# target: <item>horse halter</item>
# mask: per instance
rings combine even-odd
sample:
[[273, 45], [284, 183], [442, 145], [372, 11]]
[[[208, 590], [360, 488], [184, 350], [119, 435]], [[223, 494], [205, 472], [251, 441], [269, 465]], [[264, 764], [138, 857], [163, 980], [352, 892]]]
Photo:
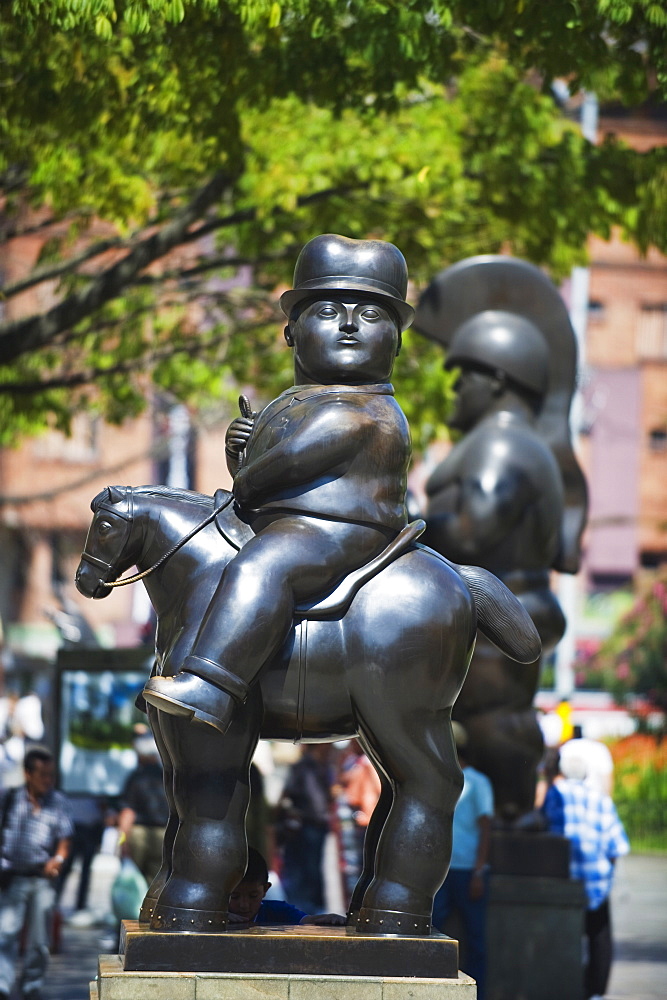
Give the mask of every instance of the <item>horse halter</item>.
[[[129, 490], [125, 495], [123, 500], [115, 504], [109, 502], [101, 501], [94, 512], [96, 518], [100, 512], [107, 512], [121, 518], [126, 523], [120, 545], [120, 553], [122, 553], [128, 541], [133, 520], [133, 495]], [[106, 561], [84, 549], [81, 555], [81, 562], [85, 561], [98, 570], [102, 570], [106, 576], [114, 572], [116, 568], [114, 563]], [[114, 586], [114, 584], [101, 577], [99, 582], [105, 586]], [[123, 506], [127, 506], [127, 510], [122, 510]]]
[[[213, 521], [232, 501], [234, 495], [230, 493], [208, 516], [177, 542], [152, 565], [148, 569], [123, 579], [114, 581], [100, 580], [103, 585], [112, 588], [124, 586], [137, 582], [151, 574], [161, 566], [177, 551], [201, 530]], [[133, 520], [133, 495], [130, 490], [125, 497], [129, 505], [129, 511], [127, 515], [117, 508], [120, 504], [113, 504], [102, 501], [95, 512], [95, 516], [102, 509], [121, 517], [127, 523], [120, 551], [122, 552], [127, 542]], [[110, 573], [114, 571], [115, 565], [90, 554], [84, 549], [80, 560], [89, 562], [97, 568], [101, 568]]]

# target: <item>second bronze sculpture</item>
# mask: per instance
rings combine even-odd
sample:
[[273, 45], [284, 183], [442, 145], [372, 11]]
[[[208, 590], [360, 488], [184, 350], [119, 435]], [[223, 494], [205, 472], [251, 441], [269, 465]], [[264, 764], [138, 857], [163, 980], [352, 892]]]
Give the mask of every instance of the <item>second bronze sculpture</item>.
[[[587, 507], [586, 485], [572, 446], [569, 417], [576, 376], [576, 341], [564, 302], [554, 284], [534, 265], [510, 257], [490, 255], [465, 259], [437, 275], [420, 300], [414, 327], [446, 348], [446, 368], [458, 368], [457, 397], [449, 424], [462, 435], [428, 480], [427, 543], [448, 557], [486, 567], [506, 583], [530, 614], [541, 636], [543, 655], [552, 651], [565, 631], [565, 618], [550, 585], [550, 571], [577, 572]], [[497, 814], [510, 822], [533, 809], [537, 767], [544, 750], [533, 703], [540, 675], [540, 662], [522, 668], [483, 638], [478, 641], [470, 669], [453, 714], [466, 728], [472, 762], [492, 779]]]
[[352, 898], [348, 923], [370, 933], [429, 934], [433, 897], [447, 871], [451, 849], [451, 818], [462, 784], [451, 733], [451, 709], [465, 679], [477, 627], [509, 657], [528, 664], [539, 656], [539, 637], [523, 606], [489, 571], [453, 563], [417, 542], [424, 523], [407, 524], [405, 499], [410, 434], [388, 379], [413, 309], [406, 303], [407, 271], [403, 257], [392, 244], [325, 235], [307, 243], [296, 264], [294, 288], [280, 300], [288, 319], [285, 339], [294, 352], [296, 384], [255, 417], [247, 412], [231, 424], [227, 439], [228, 464], [235, 475], [233, 495], [218, 491], [215, 498], [161, 487], [107, 488], [92, 501], [94, 515], [77, 575], [77, 588], [88, 597], [105, 597], [120, 574], [136, 563], [144, 578], [157, 615], [156, 668], [144, 691], [163, 766], [170, 811], [161, 870], [150, 888], [141, 913], [155, 930], [218, 931], [226, 927], [227, 899], [244, 871], [246, 858], [244, 822], [249, 793], [249, 765], [259, 738], [328, 741], [356, 735], [381, 776], [382, 793], [366, 836], [363, 871]]

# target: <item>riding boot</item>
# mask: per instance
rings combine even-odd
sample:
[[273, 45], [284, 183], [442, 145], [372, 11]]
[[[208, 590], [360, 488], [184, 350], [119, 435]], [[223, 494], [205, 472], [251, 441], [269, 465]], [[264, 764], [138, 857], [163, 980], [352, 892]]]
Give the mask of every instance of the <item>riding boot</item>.
[[237, 703], [242, 703], [248, 695], [249, 687], [243, 680], [221, 665], [205, 658], [194, 655], [185, 658], [182, 670], [172, 677], [154, 676], [147, 683], [143, 692], [145, 700], [155, 707], [169, 714], [182, 716], [211, 725], [223, 734], [229, 729]]

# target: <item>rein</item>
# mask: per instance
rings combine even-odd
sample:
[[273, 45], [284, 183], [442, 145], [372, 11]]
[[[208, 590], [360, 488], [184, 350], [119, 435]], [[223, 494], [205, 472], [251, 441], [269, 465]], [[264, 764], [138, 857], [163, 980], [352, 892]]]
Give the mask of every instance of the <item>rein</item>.
[[176, 543], [149, 568], [132, 576], [112, 582], [107, 582], [103, 585], [113, 588], [128, 585], [143, 579], [163, 565], [173, 554], [190, 540], [201, 530], [213, 521], [232, 501], [233, 495], [231, 494], [209, 515]]

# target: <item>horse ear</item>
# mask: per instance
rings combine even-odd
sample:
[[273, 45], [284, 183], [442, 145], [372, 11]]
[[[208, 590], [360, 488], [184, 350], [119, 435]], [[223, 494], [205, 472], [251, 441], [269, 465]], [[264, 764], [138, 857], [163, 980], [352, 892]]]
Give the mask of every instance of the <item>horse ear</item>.
[[108, 497], [109, 503], [116, 504], [120, 502], [124, 499], [124, 492], [121, 487], [115, 486], [111, 486], [107, 488]]

